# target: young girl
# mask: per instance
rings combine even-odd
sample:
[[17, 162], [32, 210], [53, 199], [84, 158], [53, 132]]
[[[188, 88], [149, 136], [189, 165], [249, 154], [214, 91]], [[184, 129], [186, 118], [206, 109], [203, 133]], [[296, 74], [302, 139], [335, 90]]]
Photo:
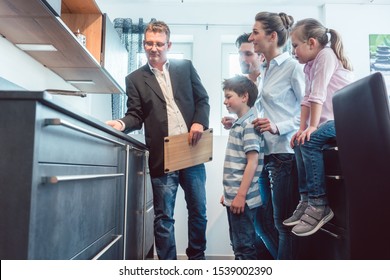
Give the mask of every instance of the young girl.
[[[301, 118], [300, 129], [292, 138], [290, 143], [294, 150], [297, 162], [300, 198], [300, 202], [290, 218], [284, 220], [283, 224], [287, 226], [294, 226], [292, 232], [299, 236], [307, 236], [315, 233], [327, 222], [335, 216], [329, 206], [326, 193], [322, 148], [329, 138], [336, 137], [332, 103], [333, 93], [352, 82], [352, 68], [344, 53], [340, 36], [335, 30], [326, 28], [318, 21], [314, 19], [303, 19], [294, 25], [291, 32], [291, 39], [294, 55], [300, 63], [305, 64], [304, 70], [306, 77], [306, 83], [305, 96], [301, 104]], [[329, 41], [328, 34], [330, 35], [330, 48], [328, 45]]]

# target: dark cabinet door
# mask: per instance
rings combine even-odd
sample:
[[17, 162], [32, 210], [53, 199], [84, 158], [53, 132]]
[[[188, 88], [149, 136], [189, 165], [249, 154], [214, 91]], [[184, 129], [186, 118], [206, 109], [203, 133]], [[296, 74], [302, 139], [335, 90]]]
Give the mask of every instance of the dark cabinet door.
[[140, 151], [136, 149], [132, 149], [130, 152], [128, 162], [128, 167], [130, 171], [128, 177], [127, 211], [126, 228], [126, 238], [125, 259], [144, 259], [153, 245], [154, 236], [153, 233], [153, 222], [154, 216], [152, 194], [150, 179], [147, 168], [147, 157], [144, 151]]

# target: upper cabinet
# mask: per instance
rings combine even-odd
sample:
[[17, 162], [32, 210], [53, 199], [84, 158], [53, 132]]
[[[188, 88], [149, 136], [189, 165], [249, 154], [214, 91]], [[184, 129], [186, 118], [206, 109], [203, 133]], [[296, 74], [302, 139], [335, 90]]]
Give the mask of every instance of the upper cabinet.
[[[127, 71], [128, 54], [113, 26], [106, 14], [102, 14], [95, 2], [91, 0], [46, 0], [0, 0], [0, 34], [8, 40], [23, 50], [35, 59], [53, 71], [82, 92], [91, 93], [123, 93], [125, 76]], [[78, 31], [86, 36], [86, 46], [78, 41], [74, 33]]]

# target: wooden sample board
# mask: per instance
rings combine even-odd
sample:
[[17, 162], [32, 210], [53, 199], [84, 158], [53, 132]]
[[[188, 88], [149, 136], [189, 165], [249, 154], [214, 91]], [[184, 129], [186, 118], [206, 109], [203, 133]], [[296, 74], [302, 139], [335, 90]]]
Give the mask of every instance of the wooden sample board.
[[202, 136], [197, 145], [193, 146], [188, 144], [188, 133], [178, 135], [170, 136], [164, 138], [164, 169], [165, 173], [166, 173], [197, 165], [202, 163], [207, 162], [212, 160], [213, 140], [213, 129], [209, 129], [204, 131]]

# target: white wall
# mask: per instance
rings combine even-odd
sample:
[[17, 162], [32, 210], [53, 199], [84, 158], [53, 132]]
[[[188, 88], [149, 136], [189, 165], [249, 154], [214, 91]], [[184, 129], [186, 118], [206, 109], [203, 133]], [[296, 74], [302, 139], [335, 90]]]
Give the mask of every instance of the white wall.
[[390, 34], [390, 5], [343, 5], [329, 4], [324, 7], [325, 22], [328, 28], [332, 28], [338, 31], [342, 36], [345, 49], [347, 55], [350, 59], [353, 65], [356, 79], [361, 78], [370, 74], [369, 51], [369, 34]]
[[[390, 5], [377, 6], [373, 5], [341, 5], [337, 4], [327, 5], [320, 9], [313, 6], [276, 6], [229, 4], [218, 6], [188, 4], [178, 1], [174, 4], [164, 5], [151, 5], [138, 3], [132, 4], [130, 0], [127, 5], [118, 7], [107, 0], [96, 0], [102, 11], [107, 13], [112, 20], [118, 17], [128, 17], [137, 22], [139, 18], [143, 18], [146, 22], [153, 18], [163, 20], [170, 24], [173, 34], [192, 35], [194, 44], [193, 49], [193, 61], [210, 96], [211, 114], [211, 126], [215, 132], [213, 161], [206, 164], [207, 172], [207, 202], [208, 226], [207, 233], [208, 243], [206, 253], [211, 256], [233, 255], [229, 243], [226, 214], [224, 209], [219, 205], [219, 199], [222, 192], [222, 172], [224, 153], [227, 137], [218, 135], [222, 129], [219, 122], [223, 109], [221, 95], [221, 43], [230, 39], [233, 41], [240, 34], [251, 30], [255, 14], [260, 11], [286, 12], [291, 15], [297, 20], [308, 17], [321, 19], [328, 28], [334, 28], [342, 34], [346, 50], [354, 66], [357, 79], [369, 74], [369, 61], [368, 34], [390, 33]], [[42, 90], [48, 88], [58, 88], [67, 89], [68, 85], [59, 77], [29, 57], [4, 39], [0, 37], [0, 76], [28, 90]], [[72, 97], [59, 97], [63, 101], [83, 112], [103, 121], [111, 118], [110, 95], [95, 95], [83, 99]], [[187, 241], [186, 209], [182, 191], [178, 195], [175, 214], [176, 222], [176, 235], [179, 254], [184, 255]]]

